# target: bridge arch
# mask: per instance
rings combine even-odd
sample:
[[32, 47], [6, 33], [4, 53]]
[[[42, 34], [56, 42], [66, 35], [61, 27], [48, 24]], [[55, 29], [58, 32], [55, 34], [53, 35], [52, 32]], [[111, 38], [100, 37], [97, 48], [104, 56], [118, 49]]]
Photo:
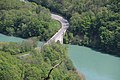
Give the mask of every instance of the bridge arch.
[[60, 22], [61, 23], [61, 27], [58, 32], [54, 35], [53, 34], [52, 38], [51, 38], [44, 44], [50, 44], [52, 42], [58, 42], [62, 44], [63, 44], [63, 38], [66, 31], [69, 26], [69, 24], [67, 20], [60, 16], [55, 14], [51, 14], [52, 19], [54, 19]]

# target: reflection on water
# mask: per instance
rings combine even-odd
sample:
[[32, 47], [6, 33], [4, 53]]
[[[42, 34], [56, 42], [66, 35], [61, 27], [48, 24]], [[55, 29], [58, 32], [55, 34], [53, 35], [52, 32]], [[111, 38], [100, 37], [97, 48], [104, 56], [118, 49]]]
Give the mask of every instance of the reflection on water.
[[[20, 37], [9, 36], [5, 36], [7, 35], [0, 34], [0, 41], [3, 42], [21, 42], [25, 40], [26, 39], [18, 38]], [[38, 46], [44, 45], [43, 44], [43, 42], [38, 42]]]
[[[86, 79], [87, 80], [120, 80], [120, 58], [105, 54], [103, 54], [99, 52], [97, 52], [89, 48], [75, 45], [69, 45], [68, 52], [69, 50], [69, 55], [71, 59], [73, 62], [73, 63], [78, 70], [79, 71], [83, 73], [85, 75]], [[21, 42], [25, 39], [15, 37], [11, 37], [0, 34], [0, 41], [11, 42]], [[44, 43], [40, 42], [39, 41], [39, 45], [41, 45]]]
[[83, 73], [85, 75], [86, 79], [87, 80], [120, 80], [120, 58], [112, 56], [107, 54], [103, 54], [99, 52], [97, 52], [89, 48], [81, 46], [73, 45], [69, 45], [69, 51], [68, 49], [70, 57], [73, 62], [73, 63], [78, 70], [79, 71]]

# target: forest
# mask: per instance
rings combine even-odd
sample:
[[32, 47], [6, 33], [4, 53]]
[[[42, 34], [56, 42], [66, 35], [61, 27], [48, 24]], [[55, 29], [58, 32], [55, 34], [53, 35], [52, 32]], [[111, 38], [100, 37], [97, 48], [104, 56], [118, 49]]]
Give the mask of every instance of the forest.
[[120, 1], [118, 0], [69, 0], [28, 0], [32, 2], [32, 3], [27, 2], [27, 3], [22, 2], [18, 0], [10, 0], [12, 1], [1, 0], [0, 3], [0, 33], [2, 33], [8, 35], [16, 36], [24, 38], [34, 37], [34, 36], [38, 37], [40, 41], [47, 41], [50, 37], [54, 35], [56, 31], [60, 28], [60, 23], [51, 19], [50, 14], [51, 14], [50, 10], [51, 11], [60, 15], [64, 16], [69, 21], [70, 25], [70, 26], [64, 38], [64, 43], [67, 44], [75, 44], [85, 46], [114, 55], [120, 56], [120, 29]]
[[[50, 80], [81, 80], [81, 79], [73, 65], [71, 61], [68, 57], [67, 52], [67, 46], [65, 46], [58, 44], [53, 43], [53, 45], [47, 45], [41, 48], [42, 49], [36, 48], [36, 42], [33, 40], [28, 40], [26, 41], [21, 42], [23, 43], [5, 42], [0, 42], [0, 76], [0, 80], [45, 80], [51, 68], [55, 65], [61, 62], [62, 62], [59, 66], [52, 71], [50, 75]], [[48, 80], [47, 78], [46, 80]]]
[[57, 21], [52, 20], [51, 18], [51, 14], [49, 10], [44, 7], [43, 7], [40, 5], [34, 4], [36, 3], [31, 3], [27, 2], [27, 3], [19, 1], [20, 0], [8, 0], [10, 1], [4, 0], [0, 0], [0, 33], [1, 33], [11, 36], [16, 36], [24, 38], [35, 37], [39, 37], [39, 40], [44, 41], [46, 41], [57, 32], [60, 27], [60, 23]]
[[64, 43], [68, 44], [75, 44], [87, 46], [91, 48], [96, 49], [100, 51], [101, 51], [114, 55], [120, 56], [120, 1], [118, 0], [28, 0], [34, 2], [35, 2], [38, 4], [40, 4], [45, 7], [50, 9], [50, 10], [67, 18], [70, 23], [70, 27], [67, 32], [66, 36], [64, 38]]
[[[58, 31], [60, 27], [60, 23], [59, 22], [52, 19], [51, 18], [51, 12], [61, 15], [69, 21], [70, 25], [69, 29], [68, 29], [66, 35], [65, 33], [64, 42], [66, 44], [73, 44], [77, 45], [90, 47], [90, 48], [105, 52], [113, 55], [120, 56], [120, 1], [118, 0], [29, 0], [27, 1], [31, 1], [26, 3], [18, 0], [0, 0], [0, 33], [11, 36], [15, 36], [29, 39], [22, 42], [23, 43], [7, 42], [0, 42], [0, 79], [5, 80], [44, 80], [47, 78], [48, 74], [52, 67], [59, 63], [61, 64], [58, 67], [53, 70], [50, 76], [50, 80], [81, 80], [80, 74], [76, 70], [68, 56], [67, 51], [67, 46], [59, 44], [60, 43], [52, 43], [51, 45], [47, 45], [40, 47], [42, 48], [37, 47], [37, 40], [42, 41], [46, 41]], [[33, 37], [37, 37], [38, 38], [33, 38]]]
[[[80, 75], [77, 71], [73, 65], [71, 60], [69, 58], [67, 52], [68, 54], [67, 46], [66, 46], [59, 44], [53, 43], [50, 45], [48, 45], [40, 47], [36, 46], [38, 45], [38, 40], [42, 41], [46, 41], [58, 31], [60, 27], [60, 23], [59, 22], [52, 19], [51, 18], [51, 14], [50, 10], [42, 6], [32, 2], [27, 2], [27, 3], [17, 0], [0, 0], [0, 33], [11, 36], [15, 36], [19, 37], [26, 38], [28, 39], [20, 43], [10, 42], [0, 42], [0, 80], [49, 80], [47, 79], [52, 80], [81, 80]], [[48, 76], [49, 73], [52, 68], [57, 64], [61, 64], [54, 69], [53, 69], [50, 75]]]

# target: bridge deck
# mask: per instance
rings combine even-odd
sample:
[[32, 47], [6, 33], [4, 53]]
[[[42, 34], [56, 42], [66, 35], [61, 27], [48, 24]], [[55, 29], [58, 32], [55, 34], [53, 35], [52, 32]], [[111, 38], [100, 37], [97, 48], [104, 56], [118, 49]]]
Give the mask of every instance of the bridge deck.
[[52, 36], [53, 37], [49, 39], [45, 44], [49, 44], [57, 38], [59, 37], [57, 36], [60, 36], [64, 34], [69, 26], [69, 24], [67, 20], [60, 16], [55, 14], [51, 14], [52, 19], [54, 19], [60, 22], [61, 23], [61, 27], [56, 34]]

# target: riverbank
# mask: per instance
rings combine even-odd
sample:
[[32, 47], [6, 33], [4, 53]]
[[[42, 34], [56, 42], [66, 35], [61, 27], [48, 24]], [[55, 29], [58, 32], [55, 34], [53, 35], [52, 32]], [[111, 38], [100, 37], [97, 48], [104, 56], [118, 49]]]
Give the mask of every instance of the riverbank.
[[94, 51], [94, 50], [84, 46], [72, 45], [68, 45], [69, 47], [68, 52], [71, 59], [73, 63], [79, 72], [83, 73], [85, 75], [85, 79], [88, 80], [119, 80], [120, 78], [119, 79], [120, 72], [119, 74], [120, 68], [119, 70], [120, 62], [120, 58], [118, 57], [113, 56], [106, 54], [100, 53], [102, 52]]
[[[72, 69], [76, 69], [75, 68], [72, 63], [67, 54], [67, 50], [66, 46], [65, 46], [58, 44], [55, 43], [50, 45], [45, 45], [44, 48], [41, 49], [41, 51], [37, 51], [39, 50], [35, 49], [35, 46], [32, 46], [31, 40], [30, 42], [19, 43], [11, 42], [4, 42], [0, 43], [0, 69], [3, 71], [0, 71], [0, 79], [8, 80], [18, 80], [27, 79], [44, 80], [46, 78], [48, 74], [50, 75], [48, 80], [68, 80], [66, 79], [73, 80], [81, 80], [80, 76]], [[61, 62], [63, 62], [57, 67], [53, 67], [57, 65], [59, 65], [57, 64]], [[51, 71], [53, 73], [48, 73]], [[7, 77], [4, 77], [5, 76]]]
[[[100, 52], [104, 54], [106, 54], [117, 57], [120, 57], [120, 52], [113, 52], [115, 53], [107, 51], [100, 48], [89, 46], [85, 45], [81, 45], [75, 44], [73, 45], [83, 46], [87, 47], [95, 51]], [[72, 45], [74, 44], [70, 43], [68, 43]]]
[[62, 15], [65, 17], [67, 17], [69, 22], [70, 22], [70, 26], [68, 30], [68, 32], [65, 37], [64, 43], [70, 43], [78, 45], [90, 46], [92, 48], [99, 50], [99, 49], [105, 52], [106, 53], [113, 55], [117, 55], [120, 56], [120, 25], [119, 21], [120, 17], [119, 4], [120, 1], [118, 0], [113, 0], [115, 1], [110, 0], [106, 0], [102, 1], [102, 0], [97, 1], [91, 0], [92, 1], [86, 0], [64, 0], [60, 1], [50, 0], [52, 1], [46, 0], [47, 1], [42, 0], [39, 3], [39, 0], [30, 0], [28, 1], [34, 2], [43, 6], [44, 6], [52, 11]]
[[86, 80], [85, 77], [85, 75], [81, 73], [81, 72], [76, 70], [76, 73], [79, 75], [80, 79], [81, 80]]
[[[20, 43], [24, 41], [25, 40], [27, 39], [23, 39], [18, 37], [11, 36], [7, 36], [2, 34], [0, 34], [0, 42], [14, 42]], [[74, 73], [77, 74], [80, 78], [80, 80], [85, 80], [85, 76], [81, 73], [76, 70], [78, 69], [76, 69], [72, 72], [76, 72]], [[38, 42], [39, 46], [37, 47], [40, 47], [40, 45], [43, 46], [43, 42]], [[2, 43], [4, 44], [6, 43]], [[1, 44], [0, 46], [2, 46]], [[25, 55], [27, 55], [26, 53]], [[67, 55], [68, 55], [68, 54], [67, 53]], [[21, 55], [20, 54], [20, 56], [21, 56]]]
[[[75, 45], [68, 45], [68, 50], [69, 56], [73, 63], [73, 64], [77, 70], [78, 71], [83, 74], [84, 74], [86, 80], [120, 80], [119, 75], [120, 75], [119, 71], [120, 73], [119, 65], [120, 67], [120, 59], [119, 57], [115, 57], [107, 54], [104, 54], [100, 52], [95, 51], [87, 47]], [[16, 42], [23, 41], [23, 39], [21, 38], [6, 36], [1, 34], [0, 37], [0, 41], [5, 42], [3, 41], [10, 42]], [[41, 41], [40, 44], [42, 43]]]

